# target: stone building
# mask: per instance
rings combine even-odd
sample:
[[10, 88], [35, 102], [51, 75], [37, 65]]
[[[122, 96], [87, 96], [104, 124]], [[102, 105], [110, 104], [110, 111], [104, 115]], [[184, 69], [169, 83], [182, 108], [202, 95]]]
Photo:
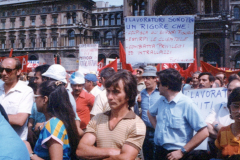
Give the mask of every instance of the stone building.
[[159, 15], [195, 15], [195, 29], [194, 46], [197, 50], [198, 65], [200, 65], [200, 59], [213, 65], [219, 64], [217, 66], [227, 67], [231, 67], [240, 68], [240, 30], [239, 26], [240, 22], [240, 1], [232, 0], [124, 0], [124, 16]]
[[97, 4], [91, 0], [73, 0], [69, 1], [61, 0], [0, 0], [0, 50], [1, 56], [8, 56], [11, 48], [14, 48], [13, 56], [19, 56], [27, 54], [29, 55], [29, 60], [38, 60], [38, 53], [50, 53], [62, 57], [78, 57], [79, 51], [78, 45], [82, 44], [99, 43], [99, 60], [108, 57], [116, 57], [118, 54], [118, 40], [123, 40], [123, 30], [122, 19], [123, 7], [121, 6], [116, 7], [101, 3]]

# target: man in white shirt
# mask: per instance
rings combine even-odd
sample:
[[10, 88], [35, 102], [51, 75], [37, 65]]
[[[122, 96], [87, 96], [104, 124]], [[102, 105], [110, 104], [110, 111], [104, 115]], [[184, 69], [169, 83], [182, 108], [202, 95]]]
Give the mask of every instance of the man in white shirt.
[[100, 88], [97, 86], [97, 82], [98, 80], [95, 74], [86, 74], [84, 78], [85, 78], [85, 82], [84, 87], [87, 91], [87, 92], [91, 94], [95, 97], [101, 92]]
[[19, 74], [20, 76], [22, 66], [20, 61], [18, 59], [14, 58], [8, 58], [4, 59], [1, 65], [0, 72], [2, 76], [2, 80], [6, 83], [0, 85], [0, 102], [3, 107], [8, 115], [9, 121], [13, 128], [15, 130], [22, 140], [26, 140], [28, 131], [27, 124], [27, 120], [31, 112], [32, 107], [33, 103], [33, 90], [22, 82], [18, 80]]

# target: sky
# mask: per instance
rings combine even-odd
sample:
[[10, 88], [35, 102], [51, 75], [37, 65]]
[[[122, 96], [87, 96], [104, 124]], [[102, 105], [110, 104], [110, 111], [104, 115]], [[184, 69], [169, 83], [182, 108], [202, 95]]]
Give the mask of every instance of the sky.
[[92, 0], [96, 2], [96, 1], [100, 1], [109, 2], [109, 5], [123, 5], [123, 0]]

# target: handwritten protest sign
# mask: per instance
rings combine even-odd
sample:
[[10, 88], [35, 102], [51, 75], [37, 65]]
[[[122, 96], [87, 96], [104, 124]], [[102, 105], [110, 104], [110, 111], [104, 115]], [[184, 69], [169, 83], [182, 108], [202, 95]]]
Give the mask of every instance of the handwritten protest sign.
[[[225, 88], [209, 88], [207, 89], [198, 89], [184, 90], [184, 94], [192, 99], [197, 105], [200, 110], [201, 114], [205, 120], [207, 116], [215, 106], [220, 104], [224, 102], [226, 103], [227, 101], [227, 89]], [[207, 139], [196, 148], [197, 149], [207, 150]]]
[[93, 71], [97, 72], [98, 58], [98, 44], [80, 44], [79, 47], [79, 70], [84, 70]]
[[47, 64], [50, 65], [55, 64], [54, 59], [54, 55], [50, 53], [51, 54], [44, 54], [40, 53], [38, 54], [39, 58], [39, 65]]
[[135, 64], [136, 63], [189, 63], [193, 63], [194, 41], [194, 16], [190, 15], [184, 15], [180, 16], [143, 16], [125, 17], [125, 30], [126, 52], [126, 57], [127, 63]]
[[77, 71], [79, 67], [79, 62], [77, 58], [68, 58], [62, 57], [61, 60], [61, 65], [67, 70], [65, 71], [70, 71], [68, 72], [73, 71]]

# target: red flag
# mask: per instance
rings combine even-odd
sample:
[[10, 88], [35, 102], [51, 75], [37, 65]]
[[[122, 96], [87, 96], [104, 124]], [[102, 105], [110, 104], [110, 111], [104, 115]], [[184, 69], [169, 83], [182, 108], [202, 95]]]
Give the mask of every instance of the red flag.
[[13, 49], [12, 47], [9, 55], [9, 57], [12, 57]]
[[113, 68], [117, 73], [117, 57], [116, 60], [112, 61], [112, 62], [105, 66], [100, 69], [99, 70], [99, 74], [103, 69], [108, 68]]
[[124, 49], [121, 43], [121, 41], [119, 41], [119, 47], [120, 61], [122, 64], [122, 69], [125, 69], [131, 71], [129, 72], [133, 72], [133, 70], [131, 64], [127, 64], [126, 61], [126, 54]]
[[61, 59], [59, 55], [59, 63], [57, 61], [58, 56], [57, 56], [55, 57], [54, 58], [55, 64], [62, 64], [61, 63]]
[[158, 72], [159, 71], [161, 70], [161, 65], [159, 63], [156, 67]]
[[28, 59], [28, 55], [24, 55], [26, 56], [21, 56], [15, 57], [13, 58], [18, 58], [20, 61], [22, 65], [22, 72], [27, 72], [27, 67]]
[[103, 58], [100, 62], [99, 60], [97, 67], [98, 65], [98, 69], [96, 70], [100, 70], [103, 66], [104, 68], [104, 60]]

